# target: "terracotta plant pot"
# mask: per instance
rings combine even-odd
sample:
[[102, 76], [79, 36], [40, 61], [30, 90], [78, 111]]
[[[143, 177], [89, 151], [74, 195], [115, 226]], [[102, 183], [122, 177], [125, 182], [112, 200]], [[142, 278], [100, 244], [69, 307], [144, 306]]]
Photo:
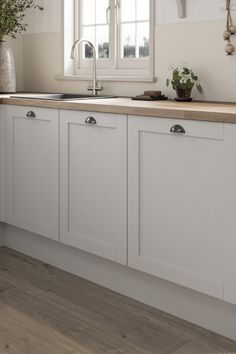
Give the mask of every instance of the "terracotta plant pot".
[[179, 101], [192, 101], [191, 95], [192, 89], [193, 88], [190, 88], [183, 84], [176, 88], [176, 93], [177, 95], [176, 100]]

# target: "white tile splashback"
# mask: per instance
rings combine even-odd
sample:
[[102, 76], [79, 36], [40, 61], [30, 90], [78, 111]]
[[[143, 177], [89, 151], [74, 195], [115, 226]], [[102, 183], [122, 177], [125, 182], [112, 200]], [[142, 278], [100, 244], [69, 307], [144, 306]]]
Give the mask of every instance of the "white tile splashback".
[[[178, 18], [175, 0], [156, 0], [156, 24], [160, 24], [181, 22], [192, 22], [201, 21], [218, 20], [226, 18], [226, 12], [219, 9], [225, 6], [226, 0], [186, 0], [187, 8], [187, 18], [183, 19]], [[232, 5], [236, 5], [236, 0], [232, 0]], [[236, 12], [233, 12], [233, 17], [236, 17]]]
[[29, 10], [26, 16], [26, 21], [29, 25], [27, 29], [27, 33], [35, 33], [56, 32], [61, 31], [63, 27], [62, 25], [63, 23], [62, 11], [63, 5], [63, 0], [38, 0], [37, 3], [43, 7], [45, 11], [41, 11], [33, 9]]
[[[176, 0], [155, 0], [156, 4], [156, 24], [160, 24], [181, 22], [190, 22], [216, 20], [226, 18], [226, 12], [219, 9], [225, 6], [225, 0], [186, 0], [187, 6], [187, 17], [184, 19], [178, 19]], [[26, 21], [29, 25], [27, 32], [32, 33], [57, 32], [62, 30], [63, 26], [63, 0], [38, 0], [38, 3], [44, 7], [44, 11], [36, 11], [32, 9], [27, 13]], [[236, 10], [236, 0], [232, 0], [232, 5], [235, 5]], [[233, 17], [236, 17], [236, 12], [233, 12]]]

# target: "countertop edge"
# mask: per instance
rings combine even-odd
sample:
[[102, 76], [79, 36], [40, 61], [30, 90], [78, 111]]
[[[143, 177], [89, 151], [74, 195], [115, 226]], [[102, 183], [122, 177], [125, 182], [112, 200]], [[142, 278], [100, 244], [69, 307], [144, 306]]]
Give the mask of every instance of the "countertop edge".
[[0, 104], [24, 106], [59, 109], [72, 110], [89, 111], [103, 113], [123, 114], [128, 115], [147, 116], [152, 117], [178, 119], [214, 122], [229, 123], [236, 124], [236, 105], [224, 103], [211, 103], [203, 102], [205, 103], [194, 102], [190, 104], [177, 103], [173, 101], [165, 101], [164, 104], [159, 101], [159, 105], [152, 102], [150, 103], [135, 102], [128, 99], [121, 98], [96, 101], [92, 100], [84, 101], [59, 101], [39, 100], [35, 100], [24, 98], [20, 99], [18, 98], [0, 97]]

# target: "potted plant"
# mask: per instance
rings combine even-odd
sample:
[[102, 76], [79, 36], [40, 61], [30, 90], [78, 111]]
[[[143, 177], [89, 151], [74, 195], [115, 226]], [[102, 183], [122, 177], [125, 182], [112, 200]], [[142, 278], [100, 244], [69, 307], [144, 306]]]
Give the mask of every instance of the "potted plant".
[[172, 65], [170, 68], [172, 71], [172, 75], [171, 79], [167, 79], [166, 83], [167, 87], [171, 84], [173, 89], [175, 90], [177, 95], [176, 100], [179, 101], [190, 101], [192, 100], [191, 95], [192, 90], [195, 85], [197, 89], [200, 94], [204, 93], [203, 92], [202, 88], [198, 80], [198, 76], [195, 75], [192, 69], [190, 69], [187, 64], [182, 64], [177, 67], [176, 67]]
[[35, 3], [35, 0], [0, 0], [0, 93], [6, 93], [15, 92], [16, 83], [15, 82], [15, 70], [14, 59], [13, 54], [11, 50], [7, 45], [5, 40], [5, 36], [9, 36], [16, 39], [16, 35], [25, 31], [28, 25], [24, 23], [24, 18], [27, 10], [31, 8], [37, 8], [43, 11], [43, 8]]

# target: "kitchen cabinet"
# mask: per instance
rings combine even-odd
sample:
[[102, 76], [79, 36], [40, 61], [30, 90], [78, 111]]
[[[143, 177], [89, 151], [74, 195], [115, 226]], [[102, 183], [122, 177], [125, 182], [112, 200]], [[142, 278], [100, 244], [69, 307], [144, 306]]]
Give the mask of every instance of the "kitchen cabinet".
[[195, 121], [129, 116], [128, 135], [128, 155], [129, 163], [128, 190], [128, 216], [129, 223], [128, 230], [128, 263], [131, 267], [192, 289], [236, 304], [236, 259], [235, 255], [236, 243], [236, 160], [235, 156], [236, 146], [236, 125]]
[[34, 107], [6, 106], [4, 113], [4, 118], [6, 129], [5, 160], [6, 172], [6, 183], [5, 200], [6, 212], [5, 221], [10, 224], [55, 240], [59, 240], [59, 115], [58, 110]]
[[66, 244], [122, 264], [127, 264], [127, 117], [122, 115], [62, 110], [60, 116], [60, 151], [61, 155], [60, 162], [61, 181], [60, 216], [60, 241]]

